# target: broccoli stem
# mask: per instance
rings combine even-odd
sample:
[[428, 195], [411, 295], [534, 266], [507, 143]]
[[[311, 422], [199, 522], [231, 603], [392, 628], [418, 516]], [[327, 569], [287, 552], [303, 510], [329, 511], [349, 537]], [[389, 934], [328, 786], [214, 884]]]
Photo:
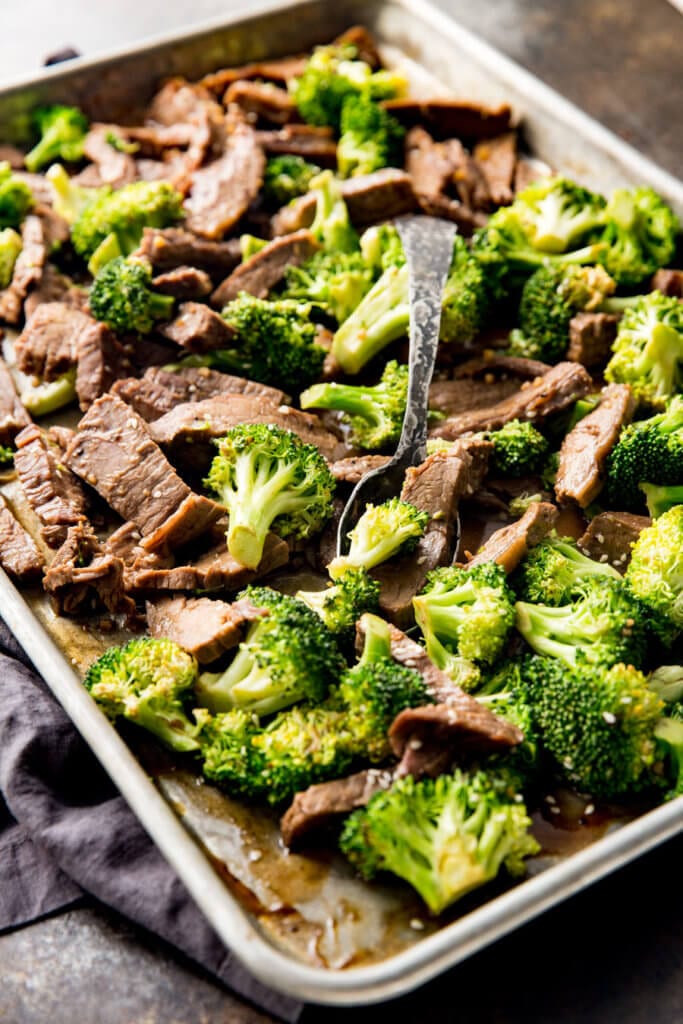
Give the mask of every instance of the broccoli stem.
[[51, 382], [41, 384], [24, 390], [20, 397], [22, 403], [31, 415], [37, 417], [47, 415], [58, 410], [74, 401], [77, 396], [75, 383], [77, 370], [73, 369]]
[[406, 334], [409, 322], [408, 283], [408, 273], [407, 264], [399, 267], [391, 266], [385, 271], [353, 313], [346, 320], [335, 334], [332, 352], [344, 371], [355, 375], [368, 362], [391, 342]]
[[364, 645], [362, 654], [359, 664], [364, 665], [384, 658], [391, 657], [390, 633], [388, 623], [378, 616], [366, 612], [362, 619], [364, 634]]
[[352, 415], [361, 417], [372, 423], [378, 423], [376, 402], [372, 398], [364, 389], [351, 385], [344, 385], [332, 382], [314, 385], [302, 393], [300, 397], [300, 404], [302, 409], [313, 408], [329, 409], [348, 413]]
[[281, 493], [295, 481], [296, 467], [291, 464], [284, 464], [275, 474], [268, 476], [272, 471], [268, 462], [262, 462], [255, 473], [252, 459], [239, 459], [236, 464], [236, 492], [249, 497], [230, 509], [230, 520], [227, 535], [228, 549], [235, 559], [248, 568], [256, 569], [260, 563], [267, 534], [274, 520], [285, 513], [292, 514], [307, 507], [309, 500], [307, 496], [296, 498], [289, 490], [285, 496]]
[[683, 504], [683, 485], [658, 485], [646, 483], [640, 483], [640, 489], [645, 495], [648, 512], [654, 520], [674, 506]]
[[115, 233], [109, 233], [95, 250], [88, 263], [88, 271], [96, 278], [102, 268], [114, 259], [123, 255], [119, 243], [118, 239]]
[[182, 712], [164, 713], [150, 707], [142, 700], [132, 715], [131, 720], [155, 735], [171, 748], [179, 752], [191, 752], [199, 749], [199, 743], [196, 737], [198, 729]]

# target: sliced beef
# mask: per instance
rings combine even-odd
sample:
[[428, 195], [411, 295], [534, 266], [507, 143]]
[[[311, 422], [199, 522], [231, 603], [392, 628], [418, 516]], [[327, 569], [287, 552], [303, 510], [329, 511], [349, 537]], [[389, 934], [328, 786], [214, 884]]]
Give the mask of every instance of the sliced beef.
[[191, 180], [191, 174], [211, 155], [220, 156], [225, 140], [225, 123], [222, 109], [201, 85], [189, 83], [179, 78], [167, 81], [151, 102], [148, 113], [152, 122], [177, 129], [180, 124], [191, 125], [192, 135], [187, 149], [180, 159], [174, 161], [174, 176], [168, 180], [185, 192]]
[[222, 100], [226, 107], [233, 103], [240, 107], [250, 122], [254, 123], [261, 120], [275, 124], [282, 125], [299, 118], [296, 105], [288, 90], [269, 83], [245, 80], [238, 80], [229, 85]]
[[79, 335], [77, 353], [76, 391], [80, 409], [85, 412], [97, 398], [107, 392], [115, 381], [130, 374], [133, 368], [127, 352], [111, 330], [104, 324], [89, 317], [89, 326]]
[[506, 103], [494, 108], [468, 101], [446, 98], [425, 99], [386, 99], [382, 105], [406, 126], [423, 125], [431, 132], [441, 139], [455, 138], [469, 140], [491, 139], [507, 131], [511, 125], [511, 109]]
[[0, 357], [0, 445], [7, 446], [11, 445], [16, 435], [31, 423], [31, 418], [21, 402], [16, 391], [12, 376], [4, 360]]
[[24, 153], [16, 147], [8, 144], [2, 144], [0, 147], [0, 162], [5, 162], [9, 163], [12, 170], [24, 170]]
[[115, 190], [135, 181], [137, 177], [136, 162], [130, 154], [122, 151], [111, 144], [111, 139], [119, 136], [119, 130], [116, 125], [92, 124], [86, 137], [84, 147], [84, 155], [93, 163], [96, 174], [86, 184], [96, 186], [109, 185]]
[[228, 136], [223, 154], [208, 164], [198, 169], [192, 174], [190, 194], [185, 203], [187, 213], [186, 224], [189, 229], [202, 236], [211, 239], [218, 239], [237, 223], [258, 194], [262, 184], [265, 164], [264, 154], [252, 128], [244, 122], [237, 122]]
[[221, 283], [211, 296], [211, 303], [218, 310], [237, 297], [240, 292], [245, 292], [258, 298], [265, 299], [272, 288], [282, 280], [288, 266], [297, 267], [311, 258], [319, 246], [308, 230], [302, 230], [273, 240], [239, 266]]
[[0, 496], [0, 567], [13, 578], [21, 582], [31, 582], [40, 578], [42, 574], [43, 564], [41, 556], [33, 540], [20, 524]]
[[152, 285], [157, 292], [182, 300], [200, 299], [210, 294], [213, 286], [211, 279], [206, 272], [190, 266], [180, 266], [153, 278]]
[[137, 524], [144, 538], [143, 546], [152, 551], [165, 547], [177, 547], [206, 532], [221, 516], [222, 510], [214, 503], [193, 493], [177, 474], [150, 436], [145, 422], [127, 405], [116, 396], [107, 394], [94, 403], [80, 422], [78, 432], [65, 454], [65, 461], [69, 468], [88, 483], [126, 520], [131, 520]]
[[194, 656], [203, 664], [212, 662], [224, 652], [237, 646], [244, 637], [247, 627], [268, 613], [263, 609], [258, 609], [246, 599], [231, 603], [204, 597], [187, 597], [182, 594], [147, 602], [146, 611], [150, 635], [154, 637], [167, 638], [177, 643]]
[[24, 315], [27, 323], [41, 304], [59, 302], [77, 309], [84, 311], [87, 305], [88, 296], [86, 290], [75, 285], [71, 279], [60, 273], [52, 264], [47, 263], [44, 268], [42, 277], [37, 286], [31, 289], [24, 303]]
[[448, 220], [458, 225], [459, 231], [468, 238], [477, 228], [481, 227], [486, 223], [487, 215], [482, 212], [472, 210], [458, 199], [451, 198], [445, 195], [435, 194], [430, 196], [422, 195], [419, 199], [419, 205], [422, 212], [426, 215]]
[[671, 269], [660, 269], [652, 277], [650, 284], [651, 290], [657, 290], [670, 297], [676, 297], [683, 300], [683, 270]]
[[132, 406], [144, 420], [152, 422], [181, 404], [200, 401], [220, 395], [239, 394], [258, 396], [265, 398], [274, 405], [282, 405], [286, 399], [284, 392], [259, 383], [204, 367], [197, 368], [185, 367], [175, 371], [168, 371], [158, 367], [149, 367], [141, 378], [129, 378], [117, 382], [112, 389], [113, 393]]
[[338, 460], [331, 465], [330, 469], [334, 477], [340, 482], [350, 484], [355, 486], [367, 473], [384, 465], [389, 461], [391, 456], [367, 454], [369, 455], [352, 456]]
[[137, 156], [153, 158], [163, 158], [169, 149], [183, 149], [189, 146], [195, 137], [195, 127], [191, 124], [184, 121], [174, 124], [165, 125], [150, 123], [140, 126], [125, 127], [117, 126], [117, 134], [127, 141], [137, 145]]
[[126, 575], [126, 586], [131, 591], [152, 591], [156, 590], [175, 591], [233, 592], [285, 565], [289, 559], [289, 547], [286, 542], [273, 534], [268, 534], [261, 562], [256, 570], [251, 570], [242, 565], [231, 556], [224, 540], [195, 559], [169, 567], [136, 561]]
[[536, 502], [529, 505], [523, 516], [517, 521], [494, 532], [479, 551], [466, 563], [469, 567], [488, 562], [494, 562], [500, 565], [509, 573], [513, 571], [531, 548], [538, 544], [554, 527], [558, 517], [558, 511], [553, 504], [546, 502]]
[[448, 380], [433, 380], [429, 392], [429, 409], [452, 418], [475, 410], [485, 410], [511, 396], [519, 393], [520, 383], [518, 379], [510, 378], [491, 381], [467, 378]]
[[500, 377], [506, 379], [510, 377], [525, 380], [532, 380], [544, 374], [551, 369], [550, 365], [540, 361], [516, 356], [510, 356], [491, 351], [487, 351], [484, 355], [473, 357], [458, 365], [453, 374], [455, 379], [471, 379], [483, 377], [490, 383]]
[[33, 196], [35, 203], [48, 205], [53, 202], [54, 195], [52, 186], [45, 176], [42, 174], [19, 170], [14, 172], [13, 177], [28, 186]]
[[149, 260], [156, 272], [167, 272], [179, 267], [190, 266], [206, 271], [212, 278], [222, 279], [234, 269], [241, 261], [241, 251], [239, 239], [232, 239], [225, 242], [209, 241], [181, 228], [169, 228], [163, 229], [145, 228], [140, 245], [135, 255]]
[[28, 214], [24, 221], [21, 231], [23, 247], [15, 263], [12, 278], [9, 286], [0, 292], [0, 318], [11, 324], [17, 324], [21, 317], [23, 304], [31, 288], [37, 286], [40, 282], [47, 257], [47, 248], [43, 221], [35, 214]]
[[194, 353], [204, 353], [214, 350], [228, 347], [234, 344], [235, 332], [220, 315], [203, 303], [195, 302], [185, 302], [180, 305], [174, 318], [158, 328], [159, 334]]
[[578, 547], [589, 557], [600, 562], [607, 562], [623, 573], [630, 562], [632, 546], [637, 540], [642, 530], [650, 526], [652, 521], [649, 517], [636, 515], [630, 513], [607, 511], [599, 514], [592, 519], [585, 532], [578, 540]]
[[257, 134], [258, 141], [268, 156], [287, 154], [300, 156], [308, 161], [324, 167], [334, 167], [336, 163], [336, 155], [337, 145], [331, 128], [302, 124], [290, 124], [278, 130], [260, 131]]
[[357, 59], [364, 61], [374, 70], [382, 67], [382, 61], [375, 36], [363, 25], [354, 25], [333, 40], [333, 44], [337, 46], [351, 45], [357, 49]]
[[406, 138], [406, 169], [413, 179], [414, 188], [419, 200], [445, 196], [453, 198], [455, 194], [468, 210], [489, 209], [491, 200], [487, 184], [483, 173], [473, 158], [458, 139], [448, 139], [443, 142], [436, 142], [424, 128], [419, 126], [410, 130]]
[[585, 509], [596, 497], [602, 488], [606, 461], [619, 436], [622, 427], [629, 423], [635, 409], [635, 403], [629, 386], [620, 384], [611, 384], [603, 390], [600, 404], [577, 424], [565, 437], [560, 450], [559, 463], [555, 484], [555, 495], [561, 504], [574, 503]]
[[563, 410], [588, 393], [592, 387], [592, 381], [586, 370], [579, 364], [562, 361], [542, 376], [530, 382], [526, 382], [518, 392], [488, 408], [473, 411], [450, 417], [436, 425], [431, 434], [452, 440], [469, 432], [498, 429], [513, 419], [528, 420], [532, 422], [542, 422], [548, 417]]
[[58, 614], [69, 615], [88, 615], [103, 606], [112, 613], [124, 613], [132, 616], [135, 611], [134, 602], [125, 594], [123, 582], [123, 564], [120, 559], [103, 551], [88, 522], [82, 522], [69, 528], [66, 539], [58, 550], [44, 577], [43, 584]]
[[35, 376], [47, 381], [52, 381], [76, 365], [80, 335], [89, 328], [93, 321], [88, 315], [62, 302], [53, 302], [40, 305], [25, 326], [14, 345], [18, 368], [27, 376]]
[[484, 174], [491, 200], [495, 206], [506, 205], [512, 202], [514, 195], [513, 191], [515, 171], [517, 160], [517, 137], [516, 132], [505, 132], [504, 134], [479, 142], [474, 149], [474, 158]]
[[62, 462], [63, 451], [59, 446], [50, 442], [47, 436], [35, 425], [29, 425], [16, 438], [15, 469], [28, 503], [40, 521], [42, 536], [50, 547], [57, 548], [65, 542], [69, 528], [85, 521], [87, 505], [86, 494], [80, 482]]
[[46, 246], [48, 253], [70, 240], [70, 224], [49, 205], [44, 203], [38, 203], [34, 208], [34, 212], [42, 221]]
[[365, 807], [376, 793], [389, 788], [393, 781], [393, 772], [380, 769], [367, 769], [344, 778], [313, 785], [304, 791], [296, 794], [292, 803], [281, 819], [280, 824], [283, 841], [291, 849], [313, 833], [323, 830], [354, 810]]
[[220, 69], [203, 77], [200, 82], [201, 86], [217, 94], [222, 94], [226, 87], [236, 81], [258, 79], [269, 81], [286, 82], [290, 79], [301, 75], [310, 56], [305, 54], [300, 56], [294, 56], [271, 60], [255, 62], [236, 67]]
[[567, 352], [567, 359], [581, 364], [589, 369], [602, 368], [610, 358], [612, 346], [616, 336], [619, 319], [618, 315], [596, 312], [580, 312], [571, 319], [569, 325], [569, 346]]

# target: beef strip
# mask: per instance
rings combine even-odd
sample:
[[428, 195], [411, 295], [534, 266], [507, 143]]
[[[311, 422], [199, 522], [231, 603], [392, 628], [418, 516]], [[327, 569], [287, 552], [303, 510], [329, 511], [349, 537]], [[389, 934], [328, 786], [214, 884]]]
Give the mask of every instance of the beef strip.
[[4, 360], [0, 357], [0, 445], [7, 446], [11, 445], [16, 435], [31, 423], [31, 418], [21, 402], [15, 388], [13, 378]]
[[225, 123], [222, 109], [201, 85], [189, 83], [182, 79], [178, 78], [167, 81], [151, 102], [148, 113], [150, 121], [177, 130], [179, 124], [188, 124], [193, 129], [187, 150], [180, 159], [173, 160], [173, 175], [166, 177], [185, 193], [190, 184], [192, 173], [211, 155], [220, 156], [225, 142]]
[[230, 347], [234, 344], [235, 332], [220, 315], [203, 303], [195, 302], [185, 302], [180, 305], [174, 318], [169, 322], [159, 325], [159, 334], [194, 353], [205, 353], [213, 350]]
[[491, 200], [495, 206], [506, 205], [512, 202], [515, 170], [517, 161], [517, 134], [513, 131], [480, 142], [475, 146], [473, 154], [474, 158], [484, 174]]
[[329, 468], [336, 480], [340, 482], [355, 485], [370, 471], [386, 464], [391, 456], [373, 454], [352, 456], [334, 461]]
[[226, 107], [233, 103], [240, 107], [250, 122], [254, 123], [261, 119], [274, 124], [283, 125], [299, 119], [295, 102], [287, 90], [269, 83], [245, 80], [238, 80], [229, 85], [222, 100]]
[[286, 397], [283, 391], [240, 377], [234, 376], [204, 367], [196, 368], [186, 367], [174, 372], [151, 366], [141, 378], [130, 378], [117, 382], [111, 390], [129, 404], [147, 421], [156, 420], [180, 404], [199, 401], [220, 395], [239, 394], [263, 397], [276, 406], [284, 404]]
[[180, 122], [175, 124], [165, 125], [150, 123], [140, 126], [117, 126], [116, 134], [126, 141], [136, 144], [138, 148], [137, 157], [164, 158], [167, 149], [184, 149], [192, 143], [195, 135], [195, 126], [187, 122]]
[[231, 603], [204, 597], [187, 597], [183, 595], [174, 595], [147, 602], [146, 609], [149, 632], [152, 637], [167, 638], [177, 643], [204, 664], [212, 662], [225, 652], [237, 646], [243, 639], [248, 626], [267, 614], [267, 610], [256, 608], [247, 598]]
[[0, 495], [0, 565], [5, 572], [15, 579], [21, 582], [31, 582], [41, 577], [43, 568], [43, 562], [40, 554], [33, 540], [16, 519]]
[[80, 421], [78, 431], [65, 455], [65, 461], [71, 470], [84, 479], [125, 519], [135, 521], [143, 536], [143, 546], [152, 551], [165, 547], [177, 547], [206, 532], [222, 513], [221, 508], [206, 498], [194, 494], [178, 475], [149, 435], [145, 422], [127, 405], [116, 396], [108, 394], [99, 398]]
[[683, 299], [683, 270], [673, 269], [660, 269], [652, 277], [650, 284], [651, 290], [659, 290], [665, 295], [678, 298]]
[[300, 156], [308, 161], [324, 167], [334, 167], [336, 163], [336, 154], [337, 146], [332, 130], [328, 127], [300, 124], [290, 124], [278, 130], [258, 131], [257, 136], [258, 141], [268, 156], [274, 156], [285, 154]]
[[364, 25], [354, 25], [345, 31], [333, 41], [333, 45], [339, 46], [352, 45], [357, 49], [357, 59], [364, 61], [374, 70], [382, 66], [382, 61], [375, 38], [369, 30]]
[[132, 373], [133, 367], [125, 349], [110, 329], [104, 324], [88, 317], [89, 325], [80, 335], [78, 339], [76, 389], [80, 409], [85, 412], [98, 397], [108, 391], [116, 380]]
[[45, 303], [59, 302], [82, 311], [86, 309], [88, 297], [86, 290], [75, 285], [71, 279], [60, 273], [52, 264], [46, 263], [40, 282], [29, 293], [24, 303], [24, 315], [27, 322], [31, 319], [39, 306]]
[[561, 504], [575, 503], [585, 509], [598, 496], [603, 484], [606, 461], [619, 436], [622, 427], [630, 422], [635, 408], [635, 403], [629, 386], [621, 384], [610, 384], [603, 390], [600, 405], [586, 416], [565, 436], [560, 449], [559, 463], [555, 484], [555, 494]]
[[[459, 141], [454, 139], [437, 143], [422, 126], [416, 126], [410, 130], [406, 138], [406, 170], [411, 175], [417, 200], [424, 212], [454, 220], [459, 223], [465, 233], [470, 234], [475, 226], [474, 206], [488, 206], [488, 193], [482, 173], [478, 171], [472, 159]], [[456, 188], [459, 198], [455, 199], [451, 194]]]
[[603, 368], [610, 357], [612, 346], [616, 336], [619, 319], [618, 315], [596, 312], [580, 312], [571, 319], [569, 325], [569, 346], [567, 352], [567, 359], [581, 364], [589, 369]]
[[234, 82], [241, 80], [262, 79], [267, 81], [286, 82], [290, 79], [301, 75], [309, 58], [308, 54], [250, 63], [242, 66], [221, 69], [204, 76], [200, 81], [201, 86], [217, 94], [222, 94], [226, 87]]
[[367, 769], [344, 778], [313, 785], [295, 795], [292, 803], [281, 819], [280, 826], [283, 840], [286, 846], [291, 848], [299, 844], [313, 832], [318, 832], [340, 820], [344, 816], [359, 808], [365, 807], [376, 793], [389, 788], [394, 780], [392, 771], [381, 769]]
[[498, 429], [511, 420], [516, 419], [540, 422], [566, 408], [591, 390], [592, 382], [588, 373], [581, 365], [569, 362], [560, 362], [545, 374], [531, 382], [526, 382], [518, 392], [490, 407], [453, 416], [437, 424], [431, 432], [434, 436], [452, 439], [470, 432]]
[[42, 220], [45, 241], [48, 253], [70, 240], [70, 224], [49, 205], [39, 202], [34, 208], [34, 213]]
[[0, 147], [0, 162], [6, 162], [10, 164], [11, 169], [20, 171], [24, 169], [24, 153], [16, 147], [8, 144], [2, 144]]
[[89, 614], [103, 606], [112, 613], [124, 613], [130, 616], [135, 614], [135, 603], [124, 593], [123, 578], [123, 562], [111, 554], [104, 552], [89, 524], [85, 521], [69, 528], [66, 539], [57, 552], [44, 577], [43, 584], [58, 614], [69, 615]]
[[16, 325], [20, 320], [24, 301], [31, 288], [39, 284], [47, 256], [44, 224], [39, 216], [30, 213], [25, 219], [21, 231], [23, 247], [15, 263], [11, 281], [8, 287], [0, 292], [0, 319]]
[[608, 511], [600, 513], [592, 519], [585, 531], [578, 541], [578, 547], [589, 557], [600, 562], [607, 562], [623, 573], [630, 561], [632, 545], [636, 542], [642, 530], [650, 526], [652, 521], [649, 517], [623, 512]]
[[212, 162], [194, 171], [191, 177], [191, 193], [184, 203], [187, 212], [186, 227], [202, 236], [211, 239], [218, 239], [238, 222], [250, 204], [257, 196], [262, 185], [265, 162], [263, 151], [252, 128], [242, 121], [234, 123], [226, 142], [223, 154]]
[[265, 299], [272, 288], [282, 280], [289, 265], [297, 267], [311, 258], [319, 246], [308, 230], [302, 230], [286, 236], [276, 238], [240, 265], [221, 283], [211, 296], [211, 303], [216, 309], [221, 309], [241, 292], [245, 292], [258, 298]]
[[18, 368], [27, 376], [35, 376], [50, 382], [76, 365], [79, 337], [94, 322], [88, 315], [60, 301], [41, 304], [27, 323], [14, 344]]
[[550, 370], [551, 366], [540, 361], [516, 356], [509, 356], [489, 350], [482, 355], [473, 357], [458, 365], [455, 369], [453, 375], [455, 379], [486, 377], [489, 383], [499, 375], [505, 378], [511, 377], [526, 380], [541, 376]]
[[15, 469], [28, 503], [41, 522], [41, 533], [49, 547], [57, 548], [65, 542], [69, 528], [85, 521], [87, 505], [86, 494], [80, 482], [62, 462], [62, 449], [50, 441], [38, 427], [32, 424], [24, 429], [16, 438]]
[[52, 186], [46, 177], [42, 174], [19, 170], [14, 172], [13, 177], [27, 185], [31, 192], [35, 203], [48, 205], [53, 202], [54, 195]]
[[171, 567], [160, 566], [142, 562], [138, 559], [126, 575], [126, 588], [133, 591], [149, 591], [153, 590], [180, 591], [233, 592], [285, 565], [289, 559], [289, 547], [285, 541], [271, 533], [267, 536], [261, 561], [256, 571], [248, 569], [231, 556], [224, 540], [190, 562], [177, 564]]
[[154, 289], [161, 294], [168, 295], [181, 300], [189, 300], [200, 299], [210, 294], [213, 286], [211, 279], [206, 272], [190, 266], [180, 266], [155, 277], [152, 282]]
[[438, 452], [430, 456], [420, 465], [407, 471], [400, 498], [428, 513], [430, 517], [425, 533], [412, 553], [379, 565], [371, 574], [380, 582], [380, 608], [384, 616], [404, 629], [413, 623], [412, 598], [423, 588], [428, 572], [442, 565], [449, 564], [452, 558], [457, 524], [457, 508], [461, 498], [471, 496], [479, 487], [487, 470], [489, 456], [493, 446], [488, 442], [471, 438], [456, 442], [448, 452]]
[[510, 378], [492, 381], [472, 379], [434, 380], [430, 386], [429, 397], [429, 409], [444, 414], [449, 417], [455, 417], [474, 410], [485, 410], [512, 395], [518, 394], [520, 389], [520, 381]]
[[423, 125], [439, 138], [444, 139], [456, 138], [477, 140], [493, 138], [509, 130], [511, 123], [511, 109], [506, 103], [494, 108], [468, 101], [439, 97], [434, 99], [392, 99], [383, 101], [382, 105], [403, 123], [409, 127], [416, 125]]
[[116, 190], [137, 180], [136, 162], [131, 155], [116, 148], [109, 140], [113, 137], [118, 137], [120, 131], [116, 125], [100, 124], [92, 124], [86, 136], [84, 146], [84, 154], [94, 165], [95, 174], [87, 182], [82, 180], [81, 183], [96, 186], [109, 185]]
[[509, 573], [513, 571], [531, 548], [538, 544], [554, 527], [558, 517], [558, 511], [553, 504], [546, 502], [533, 502], [519, 520], [494, 532], [479, 551], [468, 562], [466, 566], [470, 567], [487, 562], [494, 562], [500, 565]]
[[223, 242], [208, 241], [180, 228], [145, 228], [141, 242], [134, 255], [149, 260], [156, 272], [167, 272], [182, 266], [191, 266], [207, 272], [210, 276], [221, 280], [241, 262], [241, 251], [239, 239], [233, 239]]

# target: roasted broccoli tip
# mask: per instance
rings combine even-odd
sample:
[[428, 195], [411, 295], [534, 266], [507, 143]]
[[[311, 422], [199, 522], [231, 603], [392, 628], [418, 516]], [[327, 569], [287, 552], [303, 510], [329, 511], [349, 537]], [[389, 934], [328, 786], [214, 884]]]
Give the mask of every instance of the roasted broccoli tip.
[[293, 432], [269, 424], [241, 425], [231, 428], [217, 444], [219, 450], [212, 463], [206, 485], [229, 511], [228, 548], [235, 559], [249, 568], [255, 569], [260, 564], [267, 534], [270, 529], [282, 536], [307, 537], [321, 529], [331, 514], [335, 481], [324, 458], [315, 446], [306, 444]]
[[321, 169], [314, 164], [306, 161], [300, 156], [288, 154], [271, 157], [267, 162], [264, 174], [263, 193], [265, 202], [274, 208], [283, 206], [299, 196], [308, 192], [312, 180], [321, 173]]
[[683, 399], [677, 395], [668, 402], [664, 411], [650, 418], [629, 425], [621, 431], [617, 442], [608, 456], [605, 493], [610, 506], [624, 510], [639, 511], [644, 501], [638, 489], [646, 484], [673, 487], [683, 482]]
[[88, 126], [88, 120], [78, 108], [62, 105], [39, 107], [33, 114], [33, 120], [40, 137], [39, 142], [25, 155], [25, 165], [29, 171], [34, 172], [54, 161], [77, 162], [83, 157], [84, 144]]
[[379, 584], [362, 568], [350, 568], [339, 577], [336, 584], [323, 590], [297, 593], [297, 598], [303, 601], [319, 615], [329, 630], [341, 640], [352, 642], [355, 635], [356, 623], [364, 613], [377, 612], [379, 605]]
[[554, 606], [566, 604], [581, 596], [597, 582], [604, 578], [621, 579], [619, 572], [607, 562], [597, 562], [581, 552], [572, 538], [559, 536], [554, 533], [532, 548], [522, 562], [512, 578], [512, 584], [520, 599], [529, 602]]
[[152, 288], [152, 270], [150, 264], [143, 259], [125, 258], [119, 256], [107, 263], [97, 276], [90, 291], [89, 300], [90, 311], [95, 318], [105, 323], [118, 333], [149, 334], [157, 320], [170, 318], [173, 312], [174, 298], [155, 293]]
[[491, 461], [491, 470], [505, 476], [521, 477], [535, 473], [541, 469], [549, 454], [549, 444], [545, 437], [528, 421], [512, 420], [498, 430], [486, 433], [482, 436], [493, 444], [493, 451]]
[[13, 228], [6, 228], [0, 231], [0, 289], [6, 288], [11, 282], [15, 264], [19, 254], [22, 251], [23, 245], [21, 237]]
[[28, 185], [13, 174], [9, 163], [3, 160], [0, 164], [0, 229], [9, 228], [18, 229], [29, 211], [34, 205], [33, 195]]
[[144, 227], [165, 228], [175, 223], [183, 217], [182, 195], [165, 181], [137, 181], [114, 191], [110, 189], [95, 189], [91, 200], [77, 214], [72, 226], [71, 238], [75, 249], [83, 257], [92, 257], [101, 245], [111, 246], [110, 236], [114, 235], [120, 255], [128, 256], [138, 247]]
[[324, 171], [311, 181], [311, 191], [315, 194], [316, 200], [315, 216], [310, 228], [311, 233], [325, 250], [339, 253], [359, 251], [358, 236], [350, 221], [348, 210], [339, 185], [331, 171]]
[[604, 212], [605, 227], [603, 237], [607, 245], [601, 260], [612, 277], [621, 285], [632, 286], [640, 284], [659, 268], [669, 265], [675, 253], [680, 224], [675, 214], [657, 193], [649, 187], [639, 187], [632, 190], [618, 189], [613, 193]]
[[338, 171], [342, 178], [369, 173], [390, 165], [396, 166], [403, 162], [402, 144], [406, 131], [396, 118], [370, 99], [363, 95], [351, 95], [344, 100], [341, 115], [341, 135], [337, 148]]
[[400, 436], [406, 407], [408, 384], [408, 366], [399, 365], [395, 360], [386, 364], [380, 383], [374, 386], [359, 386], [339, 384], [334, 382], [314, 385], [300, 395], [301, 409], [317, 408], [337, 410], [345, 414], [344, 418], [351, 428], [350, 440], [356, 445], [368, 450], [378, 449], [395, 444]]
[[133, 639], [123, 647], [112, 647], [91, 666], [83, 683], [106, 715], [114, 721], [120, 718], [126, 718], [150, 731], [170, 747], [181, 752], [198, 750], [198, 725], [188, 718], [184, 705], [190, 695], [197, 676], [197, 665], [193, 656], [171, 640], [145, 637]]
[[333, 580], [344, 574], [348, 568], [361, 568], [370, 569], [400, 553], [405, 553], [413, 549], [424, 533], [429, 520], [429, 515], [412, 504], [394, 498], [376, 506], [369, 504], [349, 535], [350, 547], [348, 554], [334, 559], [327, 568]]
[[626, 580], [634, 595], [651, 610], [651, 626], [660, 638], [670, 642], [674, 634], [683, 628], [683, 505], [677, 505], [666, 511], [647, 528], [642, 531], [633, 547], [631, 560], [626, 572]]
[[670, 397], [683, 389], [683, 304], [676, 297], [667, 297], [656, 291], [643, 296], [624, 313], [619, 325], [611, 359], [605, 371], [607, 381], [629, 384], [636, 400], [642, 405], [656, 409], [662, 409]]
[[409, 322], [408, 284], [408, 270], [406, 264], [389, 266], [370, 290], [359, 305], [335, 333], [332, 352], [345, 373], [356, 375], [375, 356], [394, 340], [407, 334]]
[[452, 261], [442, 298], [442, 313], [440, 329], [440, 337], [443, 342], [465, 345], [474, 339], [482, 328], [488, 316], [491, 303], [490, 293], [485, 268], [471, 251], [462, 237], [456, 235]]
[[557, 177], [536, 181], [519, 193], [512, 207], [518, 215], [534, 248], [553, 254], [565, 253], [589, 233], [602, 226], [605, 201], [602, 197], [578, 185], [569, 179]]
[[286, 284], [281, 298], [318, 305], [337, 320], [338, 324], [342, 324], [360, 303], [373, 284], [374, 276], [371, 268], [367, 266], [360, 252], [342, 253], [319, 251], [302, 266], [289, 266], [286, 271]]
[[346, 821], [340, 842], [341, 849], [364, 877], [371, 878], [379, 871], [388, 871], [405, 880], [416, 889], [433, 914], [440, 913], [471, 890], [492, 880], [503, 867], [513, 876], [524, 874], [524, 860], [539, 851], [539, 846], [529, 833], [530, 819], [520, 795], [514, 792], [507, 777], [481, 773], [457, 772], [417, 782], [410, 777], [398, 781], [387, 791], [376, 794], [365, 809], [354, 812]]

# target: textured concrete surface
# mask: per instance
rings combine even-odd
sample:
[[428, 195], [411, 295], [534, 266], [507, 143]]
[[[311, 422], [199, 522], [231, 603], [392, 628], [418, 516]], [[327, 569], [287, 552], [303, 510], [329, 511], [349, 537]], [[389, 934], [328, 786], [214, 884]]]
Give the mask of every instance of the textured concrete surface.
[[[425, 1024], [591, 1024], [673, 1024], [683, 1020], [683, 938], [680, 875], [683, 839], [670, 843], [457, 968], [414, 995], [384, 1006], [346, 1011], [308, 1007], [303, 1021], [364, 1024], [390, 1018], [398, 1024], [418, 1019]], [[440, 0], [440, 5], [671, 170], [680, 174], [683, 148], [680, 113], [683, 106], [683, 18], [663, 0]], [[270, 1019], [240, 1002], [171, 950], [102, 909], [85, 903], [81, 908], [0, 937], [0, 1023], [11, 1024], [254, 1024]], [[35, 69], [44, 55], [69, 43], [91, 53], [250, 5], [218, 0], [119, 0], [107, 5], [77, 0], [4, 0], [0, 52], [0, 78], [7, 79]]]

